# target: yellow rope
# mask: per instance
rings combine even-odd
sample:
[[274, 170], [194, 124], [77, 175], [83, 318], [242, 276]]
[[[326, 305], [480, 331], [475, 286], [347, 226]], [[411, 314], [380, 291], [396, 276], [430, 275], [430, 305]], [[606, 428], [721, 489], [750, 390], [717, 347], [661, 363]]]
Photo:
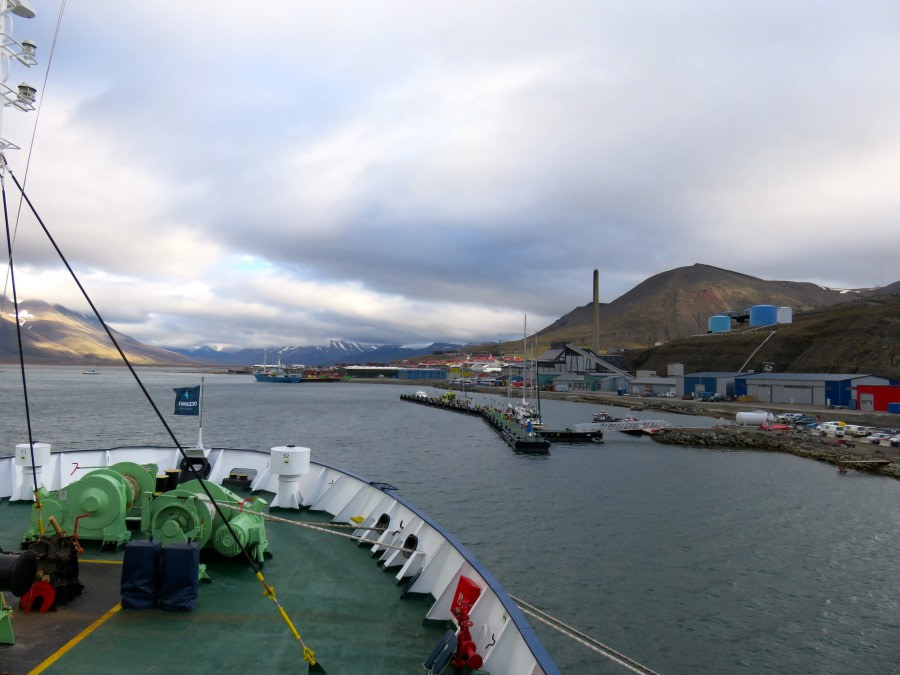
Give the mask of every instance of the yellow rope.
[[263, 576], [261, 571], [257, 571], [256, 576], [262, 584], [264, 588], [264, 596], [272, 601], [294, 637], [301, 644], [304, 659], [312, 666], [316, 666], [316, 661], [314, 651], [305, 644], [301, 636], [293, 624], [283, 607], [281, 606], [276, 597], [274, 587], [268, 585]]
[[40, 537], [44, 535], [44, 530], [41, 512], [42, 507], [40, 498], [38, 490], [33, 491], [34, 500], [34, 504], [33, 508], [37, 511], [38, 533]]

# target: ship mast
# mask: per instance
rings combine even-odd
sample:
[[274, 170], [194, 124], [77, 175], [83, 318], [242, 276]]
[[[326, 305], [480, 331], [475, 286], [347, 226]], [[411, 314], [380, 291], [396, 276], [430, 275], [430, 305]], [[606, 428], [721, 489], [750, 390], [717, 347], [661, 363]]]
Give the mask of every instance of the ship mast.
[[[0, 130], [2, 130], [2, 116], [4, 107], [12, 107], [25, 112], [35, 110], [36, 88], [23, 81], [15, 90], [7, 84], [10, 73], [10, 61], [14, 60], [27, 67], [31, 67], [37, 63], [35, 56], [36, 44], [30, 40], [18, 41], [12, 37], [15, 17], [29, 19], [34, 18], [35, 14], [28, 0], [0, 0], [0, 95], [2, 102], [0, 109]], [[19, 149], [18, 147], [0, 136], [0, 154], [9, 149]], [[5, 156], [3, 163], [5, 167]]]

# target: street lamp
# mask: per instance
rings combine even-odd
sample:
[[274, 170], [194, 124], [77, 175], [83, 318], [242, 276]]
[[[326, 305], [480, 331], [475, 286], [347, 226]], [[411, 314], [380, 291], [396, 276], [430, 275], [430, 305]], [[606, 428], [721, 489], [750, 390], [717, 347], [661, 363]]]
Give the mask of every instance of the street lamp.
[[772, 392], [772, 387], [770, 378], [770, 374], [773, 370], [775, 363], [767, 361], [763, 363], [763, 369], [766, 374], [766, 378], [769, 395], [769, 402], [771, 403], [773, 399]]

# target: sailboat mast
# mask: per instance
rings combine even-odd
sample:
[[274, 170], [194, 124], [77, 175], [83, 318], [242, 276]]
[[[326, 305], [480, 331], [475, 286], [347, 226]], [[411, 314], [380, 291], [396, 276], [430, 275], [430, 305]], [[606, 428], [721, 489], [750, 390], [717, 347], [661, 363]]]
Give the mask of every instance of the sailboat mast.
[[526, 378], [527, 348], [527, 314], [525, 314], [523, 321], [523, 344], [522, 367], [522, 402], [523, 406], [527, 404], [526, 393]]
[[532, 344], [532, 375], [534, 379], [534, 383], [536, 404], [536, 411], [539, 418], [541, 413], [540, 406], [540, 400], [538, 370], [535, 345], [537, 339], [533, 337]]

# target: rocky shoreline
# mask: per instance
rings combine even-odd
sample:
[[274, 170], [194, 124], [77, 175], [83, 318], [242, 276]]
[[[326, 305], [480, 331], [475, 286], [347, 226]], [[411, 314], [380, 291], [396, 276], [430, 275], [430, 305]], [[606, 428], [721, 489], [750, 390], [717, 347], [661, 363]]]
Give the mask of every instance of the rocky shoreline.
[[[843, 443], [834, 438], [819, 436], [803, 430], [771, 431], [729, 424], [710, 428], [674, 428], [655, 435], [654, 440], [660, 443], [695, 447], [728, 448], [790, 453], [802, 457], [825, 462], [842, 467], [900, 479], [900, 449], [868, 444], [859, 439], [849, 439]], [[900, 426], [900, 416], [883, 413], [869, 413], [833, 408], [811, 409], [807, 406], [770, 406], [757, 402], [740, 403], [736, 402], [712, 403], [676, 399], [594, 396], [579, 396], [580, 402], [595, 402], [601, 405], [628, 407], [632, 411], [654, 410], [687, 415], [703, 415], [732, 421], [737, 412], [757, 410], [764, 407], [773, 413], [799, 411], [826, 419], [842, 419], [848, 422], [880, 427]]]
[[[737, 412], [765, 409], [776, 414], [783, 412], [800, 412], [811, 415], [819, 415], [822, 420], [839, 419], [852, 423], [878, 427], [900, 427], [900, 416], [884, 413], [867, 413], [845, 409], [823, 408], [795, 405], [773, 405], [760, 402], [710, 402], [654, 397], [612, 396], [607, 393], [585, 392], [542, 392], [541, 398], [628, 408], [632, 411], [659, 411], [683, 415], [703, 415], [733, 422], [710, 428], [671, 428], [653, 436], [654, 440], [660, 443], [705, 448], [727, 448], [789, 453], [798, 456], [825, 462], [842, 467], [900, 479], [900, 449], [868, 444], [859, 439], [850, 439], [842, 443], [833, 438], [818, 436], [804, 430], [768, 431], [753, 427], [742, 427], [733, 423]], [[495, 393], [492, 389], [472, 388], [483, 393]], [[434, 383], [433, 387], [452, 388], [445, 383]]]
[[813, 436], [806, 432], [794, 430], [788, 431], [768, 431], [755, 428], [740, 427], [735, 425], [701, 429], [687, 428], [675, 428], [662, 430], [652, 438], [658, 443], [699, 447], [745, 449], [788, 453], [833, 464], [843, 468], [866, 471], [900, 480], [900, 460], [897, 449], [850, 441], [845, 443], [832, 438]]

